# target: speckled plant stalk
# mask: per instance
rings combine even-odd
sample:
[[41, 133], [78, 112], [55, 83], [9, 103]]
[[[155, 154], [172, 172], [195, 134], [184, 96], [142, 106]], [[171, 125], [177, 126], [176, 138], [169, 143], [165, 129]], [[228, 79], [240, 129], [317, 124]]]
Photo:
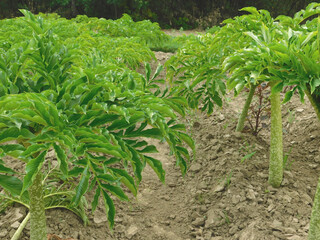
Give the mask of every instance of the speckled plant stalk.
[[28, 190], [30, 199], [30, 239], [33, 240], [46, 240], [47, 238], [46, 220], [45, 211], [43, 187], [42, 182], [42, 174], [38, 173], [35, 178], [32, 185], [30, 186]]
[[250, 89], [249, 94], [245, 102], [245, 104], [242, 110], [240, 117], [239, 117], [236, 129], [237, 132], [241, 132], [243, 130], [245, 121], [247, 116], [250, 105], [252, 101], [253, 95], [254, 97], [255, 90], [257, 86], [258, 85], [252, 85]]
[[310, 90], [306, 90], [305, 92], [310, 102], [314, 109], [319, 120], [320, 122], [320, 96], [317, 96], [313, 94], [311, 94]]
[[316, 240], [320, 239], [320, 179], [319, 177], [318, 184], [314, 200], [313, 205], [310, 223], [308, 238], [308, 240]]
[[[270, 150], [269, 173], [269, 184], [275, 187], [280, 187], [283, 177], [283, 153], [282, 130], [282, 125], [281, 106], [280, 93], [271, 93], [270, 99], [271, 103], [271, 135]], [[271, 88], [277, 83], [271, 83]]]

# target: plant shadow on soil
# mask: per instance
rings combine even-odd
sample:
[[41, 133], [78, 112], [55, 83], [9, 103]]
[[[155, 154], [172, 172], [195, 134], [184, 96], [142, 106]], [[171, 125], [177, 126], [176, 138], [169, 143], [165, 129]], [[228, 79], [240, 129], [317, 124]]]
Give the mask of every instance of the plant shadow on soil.
[[[298, 240], [307, 239], [307, 235], [313, 199], [320, 170], [320, 130], [317, 119], [308, 101], [302, 105], [296, 95], [291, 102], [283, 106], [284, 152], [288, 152], [292, 149], [288, 158], [282, 186], [276, 190], [268, 185], [268, 168], [269, 128], [264, 128], [257, 138], [249, 133], [235, 133], [236, 120], [245, 100], [245, 96], [239, 96], [236, 100], [232, 100], [221, 109], [217, 109], [211, 117], [198, 113], [186, 120], [197, 145], [197, 155], [186, 176], [182, 177], [166, 145], [155, 141], [159, 151], [156, 157], [161, 160], [166, 171], [166, 185], [161, 183], [151, 168], [145, 169], [137, 198], [128, 203], [116, 201], [116, 211], [115, 228], [111, 234], [103, 208], [98, 208], [94, 215], [89, 214], [90, 225], [85, 227], [77, 216], [65, 210], [57, 209], [48, 211], [48, 233], [56, 234], [63, 238], [94, 240], [110, 239], [155, 240], [180, 240], [193, 239], [216, 240], [264, 240], [283, 239]], [[26, 214], [24, 207], [9, 207], [0, 217], [0, 239], [10, 239], [18, 225]], [[156, 52], [157, 59], [163, 64], [172, 54]], [[243, 161], [240, 160], [246, 155], [245, 146], [256, 153]], [[29, 239], [28, 224], [21, 239]], [[295, 109], [294, 119], [287, 109]], [[151, 67], [156, 68], [156, 61]]]

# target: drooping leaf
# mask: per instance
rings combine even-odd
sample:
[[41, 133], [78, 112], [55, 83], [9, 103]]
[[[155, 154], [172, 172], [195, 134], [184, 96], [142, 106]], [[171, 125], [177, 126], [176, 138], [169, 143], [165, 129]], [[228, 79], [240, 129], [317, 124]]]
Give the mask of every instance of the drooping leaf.
[[26, 168], [26, 174], [23, 180], [23, 187], [21, 193], [23, 193], [30, 187], [34, 180], [34, 179], [41, 169], [44, 162], [47, 151], [42, 151], [38, 156], [33, 158], [27, 163]]
[[154, 158], [147, 156], [145, 156], [146, 162], [148, 163], [158, 176], [160, 180], [164, 183], [165, 179], [165, 172], [163, 168], [162, 169], [162, 165], [161, 161], [158, 160]]
[[137, 190], [135, 182], [133, 178], [129, 175], [127, 171], [123, 170], [124, 169], [109, 168], [111, 171], [119, 177], [121, 177], [121, 181], [136, 197], [137, 191]]
[[102, 187], [106, 190], [111, 193], [115, 196], [119, 198], [120, 200], [127, 201], [129, 200], [125, 193], [123, 191], [120, 187], [109, 184], [101, 184]]
[[57, 158], [58, 161], [60, 166], [60, 169], [65, 176], [67, 177], [68, 175], [68, 168], [67, 159], [67, 155], [63, 148], [60, 146], [54, 143], [53, 144], [53, 145]]
[[74, 205], [77, 206], [79, 203], [82, 197], [86, 192], [88, 188], [89, 184], [90, 175], [89, 166], [87, 166], [83, 171], [78, 185], [77, 186], [75, 190], [75, 195], [72, 200]]
[[104, 200], [106, 213], [108, 217], [109, 227], [112, 229], [114, 225], [115, 209], [115, 208], [114, 204], [112, 200], [106, 191], [102, 189], [103, 196]]
[[22, 182], [21, 180], [13, 176], [9, 176], [0, 174], [0, 186], [2, 187], [6, 190], [11, 194], [14, 196], [19, 196], [21, 192], [23, 183]]

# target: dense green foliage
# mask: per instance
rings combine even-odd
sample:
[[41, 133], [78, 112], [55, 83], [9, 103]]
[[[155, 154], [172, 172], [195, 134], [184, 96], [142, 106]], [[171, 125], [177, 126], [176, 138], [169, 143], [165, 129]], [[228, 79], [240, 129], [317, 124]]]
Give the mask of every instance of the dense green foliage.
[[198, 27], [205, 28], [220, 24], [224, 19], [239, 15], [238, 10], [247, 6], [253, 6], [259, 9], [265, 9], [272, 13], [273, 17], [281, 14], [291, 16], [297, 11], [307, 6], [312, 0], [299, 0], [295, 1], [289, 0], [280, 1], [272, 0], [245, 0], [241, 1], [235, 0], [216, 1], [202, 0], [195, 1], [189, 0], [176, 0], [172, 1], [162, 0], [107, 0], [103, 1], [99, 0], [24, 0], [20, 1], [14, 0], [2, 0], [0, 3], [0, 17], [8, 17], [17, 16], [19, 8], [25, 8], [35, 13], [42, 12], [56, 12], [65, 17], [74, 17], [79, 14], [95, 17], [100, 17], [116, 19], [122, 16], [125, 12], [137, 20], [147, 19], [158, 22], [164, 27], [184, 28], [185, 29]]
[[[194, 144], [191, 138], [186, 134], [184, 125], [177, 123], [177, 116], [184, 116], [184, 108], [188, 105], [182, 97], [170, 97], [161, 91], [157, 83], [163, 81], [156, 79], [162, 69], [161, 65], [152, 76], [149, 64], [145, 65], [146, 77], [133, 70], [153, 57], [153, 52], [145, 45], [149, 39], [138, 35], [122, 34], [122, 29], [116, 27], [110, 30], [108, 26], [121, 26], [125, 30], [129, 21], [132, 28], [137, 27], [127, 15], [115, 23], [81, 17], [71, 20], [61, 19], [53, 15], [36, 17], [26, 10], [21, 10], [26, 17], [0, 21], [0, 30], [3, 34], [0, 41], [0, 143], [6, 143], [0, 146], [0, 186], [6, 190], [6, 195], [1, 195], [1, 205], [14, 201], [29, 207], [31, 226], [36, 226], [36, 222], [46, 221], [36, 218], [31, 199], [44, 200], [45, 208], [64, 207], [75, 212], [86, 222], [84, 211], [86, 204], [85, 193], [94, 190], [95, 196], [91, 206], [94, 212], [101, 197], [104, 201], [106, 212], [111, 228], [114, 223], [115, 209], [111, 194], [124, 201], [129, 199], [123, 189], [125, 185], [135, 196], [145, 166], [150, 165], [161, 181], [165, 181], [165, 174], [160, 161], [152, 157], [151, 153], [157, 152], [156, 147], [148, 142], [150, 138], [167, 142], [184, 175], [190, 156], [189, 150], [194, 150]], [[6, 165], [6, 156], [16, 157], [26, 164], [25, 172], [18, 173]], [[149, 29], [158, 37], [159, 29], [149, 22], [144, 22]], [[44, 239], [44, 236], [37, 236], [38, 232], [31, 227], [31, 239]], [[57, 164], [47, 157], [48, 152], [55, 152]], [[33, 196], [34, 191], [40, 193], [44, 191], [43, 197]]]
[[[298, 12], [292, 17], [286, 16], [272, 17], [268, 11], [249, 7], [241, 9], [250, 13], [233, 19], [224, 20], [225, 25], [220, 28], [216, 27], [208, 31], [207, 35], [189, 40], [167, 64], [169, 71], [168, 77], [172, 81], [173, 91], [186, 96], [191, 107], [200, 108], [210, 114], [213, 110], [213, 104], [222, 105], [221, 101], [217, 101], [219, 94], [224, 96], [224, 81], [228, 90], [233, 90], [236, 96], [245, 88], [249, 88], [251, 94], [258, 85], [265, 83], [271, 87], [271, 131], [269, 177], [269, 183], [275, 187], [280, 187], [282, 181], [283, 173], [282, 126], [280, 98], [280, 92], [285, 91], [283, 103], [289, 102], [295, 92], [299, 93], [302, 103], [306, 94], [320, 120], [320, 69], [319, 65], [320, 57], [320, 3], [310, 3], [306, 9]], [[315, 204], [312, 212], [310, 228], [309, 239], [318, 239], [320, 235], [320, 218], [319, 212], [320, 184], [315, 197]], [[240, 120], [244, 121], [252, 98], [250, 94], [242, 112]], [[179, 77], [177, 81], [173, 76]]]
[[[289, 102], [295, 92], [300, 96], [302, 102], [307, 95], [320, 121], [320, 4], [312, 3], [292, 17], [286, 16], [273, 17], [269, 11], [248, 7], [241, 9], [248, 14], [225, 20], [223, 27], [214, 27], [203, 35], [184, 37], [174, 40], [161, 32], [158, 25], [149, 21], [134, 22], [128, 14], [115, 21], [88, 17], [83, 14], [69, 21], [54, 14], [36, 16], [23, 9], [24, 18], [0, 20], [0, 143], [5, 143], [0, 148], [0, 183], [8, 194], [2, 196], [2, 204], [16, 201], [30, 208], [31, 222], [36, 218], [32, 211], [31, 200], [39, 198], [33, 194], [43, 180], [45, 189], [42, 199], [46, 208], [64, 207], [78, 214], [86, 222], [84, 211], [87, 191], [94, 191], [93, 210], [97, 207], [99, 197], [104, 200], [109, 223], [112, 228], [115, 212], [112, 195], [122, 200], [129, 199], [122, 187], [126, 186], [135, 196], [145, 165], [150, 165], [162, 182], [165, 178], [165, 173], [159, 160], [150, 156], [158, 149], [147, 140], [151, 138], [166, 142], [184, 174], [192, 151], [195, 147], [183, 124], [178, 123], [178, 116], [185, 116], [185, 108], [199, 109], [211, 115], [216, 105], [222, 107], [225, 94], [229, 89], [236, 97], [246, 88], [253, 94], [256, 87], [263, 84], [271, 87], [271, 129], [269, 183], [275, 187], [280, 187], [283, 175], [282, 128], [280, 92], [284, 91], [283, 103]], [[171, 87], [163, 90], [158, 86], [165, 81], [157, 79], [162, 67], [158, 68], [152, 77], [149, 63], [145, 65], [145, 76], [135, 72], [137, 68], [154, 57], [150, 48], [156, 49], [169, 42], [182, 43], [176, 54], [166, 64], [168, 81]], [[320, 194], [318, 189], [310, 226], [310, 239], [317, 239], [320, 232], [319, 204]], [[5, 156], [17, 157], [26, 164], [25, 172], [18, 173], [6, 166]], [[250, 93], [238, 124], [245, 119], [252, 99]], [[46, 157], [49, 152], [55, 152], [57, 164]], [[120, 6], [119, 1], [108, 1], [116, 6]]]

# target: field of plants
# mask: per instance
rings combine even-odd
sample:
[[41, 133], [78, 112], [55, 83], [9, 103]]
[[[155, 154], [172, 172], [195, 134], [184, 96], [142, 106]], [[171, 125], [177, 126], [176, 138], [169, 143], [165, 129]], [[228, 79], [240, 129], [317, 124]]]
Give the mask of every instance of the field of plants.
[[127, 14], [115, 21], [81, 16], [68, 20], [53, 14], [34, 15], [26, 10], [21, 10], [25, 17], [0, 20], [0, 215], [0, 239], [52, 239], [203, 239], [207, 240], [246, 239], [320, 239], [320, 183], [318, 187], [320, 152], [319, 146], [320, 134], [320, 4], [313, 3], [292, 17], [282, 16], [273, 19], [267, 11], [248, 7], [241, 10], [247, 14], [224, 21], [221, 27], [216, 26], [203, 33], [171, 37], [161, 31], [158, 24], [148, 21], [134, 22]]

